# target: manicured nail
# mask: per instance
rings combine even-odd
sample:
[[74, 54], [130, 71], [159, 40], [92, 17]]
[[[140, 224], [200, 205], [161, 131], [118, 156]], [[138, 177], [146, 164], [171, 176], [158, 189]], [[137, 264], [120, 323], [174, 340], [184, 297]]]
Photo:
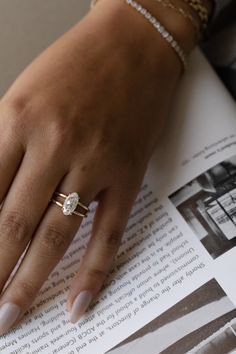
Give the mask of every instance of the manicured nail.
[[73, 323], [75, 323], [83, 316], [91, 302], [92, 298], [92, 294], [88, 291], [82, 291], [75, 299], [72, 306], [71, 313], [70, 321]]
[[1, 335], [7, 331], [14, 323], [18, 317], [21, 311], [21, 308], [18, 306], [12, 303], [4, 303], [0, 308], [0, 335]]

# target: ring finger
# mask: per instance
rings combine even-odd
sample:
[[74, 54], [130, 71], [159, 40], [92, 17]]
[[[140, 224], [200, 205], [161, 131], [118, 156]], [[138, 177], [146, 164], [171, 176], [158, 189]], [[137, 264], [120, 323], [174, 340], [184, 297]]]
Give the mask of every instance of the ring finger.
[[[5, 332], [14, 324], [18, 322], [29, 307], [48, 276], [60, 260], [66, 251], [77, 231], [82, 220], [82, 218], [75, 215], [68, 216], [64, 216], [59, 208], [55, 205], [51, 204], [48, 209], [35, 234], [20, 266], [9, 285], [6, 289], [0, 301], [0, 334]], [[66, 176], [59, 188], [59, 191], [65, 194], [78, 186], [82, 192], [81, 199], [86, 206], [95, 198], [97, 190], [96, 183], [89, 182], [80, 178], [77, 173], [72, 172]], [[1, 313], [5, 316], [2, 321]], [[37, 273], [37, 277], [33, 276]]]

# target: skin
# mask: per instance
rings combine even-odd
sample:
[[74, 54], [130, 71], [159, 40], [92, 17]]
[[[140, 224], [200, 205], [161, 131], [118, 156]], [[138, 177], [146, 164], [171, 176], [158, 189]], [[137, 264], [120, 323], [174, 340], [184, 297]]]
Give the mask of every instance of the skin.
[[[93, 229], [84, 259], [72, 283], [68, 298], [67, 306], [69, 311], [74, 300], [80, 291], [89, 290], [94, 298], [100, 290], [117, 252], [132, 206], [140, 187], [148, 162], [161, 134], [172, 96], [181, 73], [180, 61], [168, 44], [137, 14], [127, 9], [127, 5], [118, 0], [103, 0], [78, 24], [54, 43], [33, 62], [16, 80], [0, 102], [0, 134], [0, 202], [4, 201], [0, 215], [0, 288], [3, 289], [10, 274], [26, 246], [30, 242], [26, 255], [12, 281], [1, 294], [0, 304], [11, 302], [21, 307], [22, 311], [17, 323], [29, 307], [48, 276], [67, 250], [83, 219], [76, 216], [65, 217], [57, 206], [48, 202], [55, 190], [65, 193], [77, 191], [87, 206], [93, 200], [99, 201], [93, 224]], [[179, 24], [176, 35], [187, 52], [191, 51], [193, 34], [188, 27], [189, 36], [185, 35], [188, 24], [178, 17]]]

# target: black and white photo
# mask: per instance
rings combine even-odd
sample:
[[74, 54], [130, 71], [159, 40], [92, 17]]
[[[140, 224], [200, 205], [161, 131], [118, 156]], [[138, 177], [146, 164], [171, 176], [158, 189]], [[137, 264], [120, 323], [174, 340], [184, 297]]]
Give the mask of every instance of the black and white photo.
[[142, 354], [146, 353], [151, 354], [228, 354], [233, 352], [236, 348], [236, 311], [235, 307], [215, 279], [213, 279], [208, 282], [192, 293], [137, 332], [131, 336], [107, 354]]
[[214, 259], [236, 246], [236, 155], [214, 166], [181, 188], [169, 197], [180, 213], [198, 238], [213, 258]]

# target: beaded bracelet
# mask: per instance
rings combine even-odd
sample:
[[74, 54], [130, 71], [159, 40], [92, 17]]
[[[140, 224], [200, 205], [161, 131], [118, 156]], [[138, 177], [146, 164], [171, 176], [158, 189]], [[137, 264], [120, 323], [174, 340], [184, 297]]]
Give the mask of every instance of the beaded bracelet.
[[[185, 70], [187, 66], [187, 62], [186, 57], [184, 52], [178, 43], [173, 37], [157, 19], [146, 9], [137, 2], [134, 0], [124, 0], [125, 3], [130, 6], [144, 17], [156, 30], [167, 42], [175, 52], [179, 58], [184, 70]], [[91, 4], [91, 8], [93, 8], [97, 2], [99, 0], [92, 0]]]

